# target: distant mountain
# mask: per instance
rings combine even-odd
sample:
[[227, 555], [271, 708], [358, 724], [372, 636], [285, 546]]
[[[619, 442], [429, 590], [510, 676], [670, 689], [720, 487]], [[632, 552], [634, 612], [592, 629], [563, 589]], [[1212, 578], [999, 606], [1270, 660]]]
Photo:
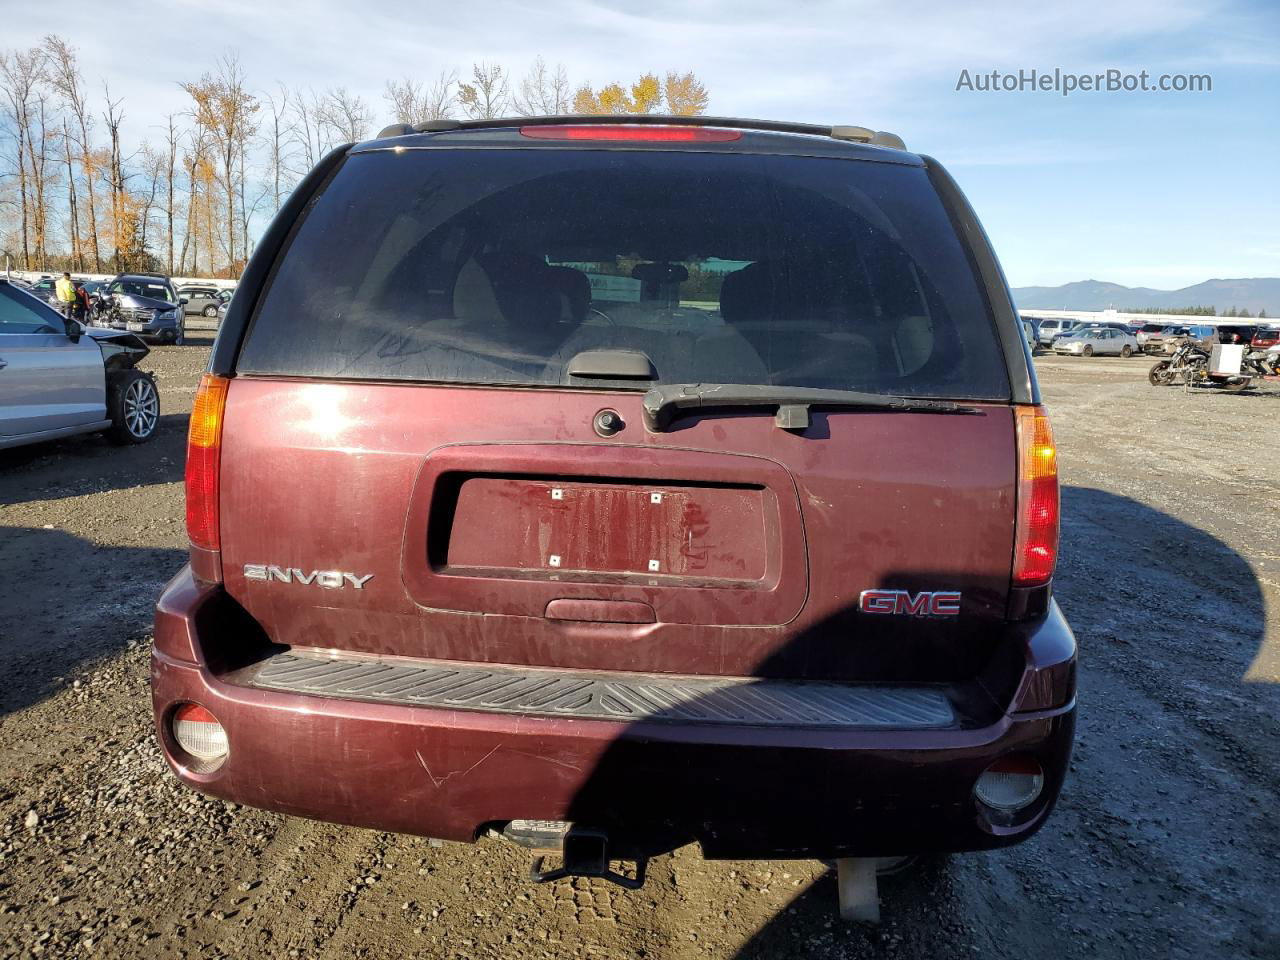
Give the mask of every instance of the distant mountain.
[[1095, 280], [1078, 281], [1054, 287], [1033, 286], [1012, 289], [1015, 303], [1019, 309], [1048, 309], [1094, 311], [1113, 307], [1119, 310], [1147, 307], [1171, 309], [1192, 306], [1215, 306], [1220, 315], [1232, 307], [1247, 309], [1253, 315], [1264, 309], [1270, 317], [1280, 317], [1280, 278], [1246, 278], [1242, 279], [1214, 279], [1176, 290], [1131, 287]]

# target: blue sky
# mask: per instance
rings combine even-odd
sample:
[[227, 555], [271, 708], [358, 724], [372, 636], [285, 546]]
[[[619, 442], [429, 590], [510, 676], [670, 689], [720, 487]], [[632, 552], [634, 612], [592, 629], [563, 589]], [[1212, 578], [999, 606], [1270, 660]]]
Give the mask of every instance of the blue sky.
[[[6, 48], [34, 43], [45, 33], [58, 30], [80, 49], [85, 75], [96, 86], [105, 78], [124, 100], [129, 130], [138, 139], [159, 136], [153, 124], [185, 104], [176, 83], [196, 77], [227, 49], [238, 51], [251, 83], [265, 92], [276, 86], [345, 86], [386, 111], [380, 95], [385, 80], [409, 75], [425, 79], [483, 58], [505, 64], [519, 76], [539, 53], [550, 63], [563, 63], [573, 83], [627, 80], [647, 70], [694, 69], [711, 89], [711, 113], [866, 125], [900, 133], [910, 146], [947, 164], [980, 213], [1014, 285], [1051, 284], [1089, 278], [1170, 289], [1214, 277], [1280, 276], [1280, 3], [1089, 0], [1074, 4], [960, 3], [723, 0], [626, 2], [575, 0], [474, 0], [469, 4], [376, 0], [353, 4], [327, 0], [175, 0], [161, 5], [133, 0], [46, 0], [32, 18], [30, 0], [0, 0]], [[986, 93], [955, 90], [960, 74], [1058, 69], [1080, 75], [1106, 71], [1210, 74], [1210, 93]]]

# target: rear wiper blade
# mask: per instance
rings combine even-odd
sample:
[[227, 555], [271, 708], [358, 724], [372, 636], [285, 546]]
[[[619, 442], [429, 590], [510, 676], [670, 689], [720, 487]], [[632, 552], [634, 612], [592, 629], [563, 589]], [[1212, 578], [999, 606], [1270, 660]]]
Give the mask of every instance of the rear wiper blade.
[[646, 427], [653, 432], [665, 431], [681, 412], [692, 409], [776, 406], [775, 424], [781, 429], [804, 430], [809, 426], [809, 410], [810, 406], [872, 409], [889, 412], [923, 412], [945, 414], [976, 414], [976, 409], [950, 401], [854, 391], [769, 385], [696, 383], [692, 384], [664, 384], [653, 387], [643, 397], [643, 408]]

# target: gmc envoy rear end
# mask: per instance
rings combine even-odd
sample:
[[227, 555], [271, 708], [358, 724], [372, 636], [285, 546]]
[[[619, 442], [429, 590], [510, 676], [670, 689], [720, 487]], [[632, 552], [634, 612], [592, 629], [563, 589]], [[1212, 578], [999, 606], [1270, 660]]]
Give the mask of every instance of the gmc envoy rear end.
[[174, 774], [196, 790], [247, 805], [345, 824], [460, 841], [497, 833], [537, 851], [534, 879], [586, 874], [638, 886], [647, 858], [695, 841], [706, 857], [838, 859], [846, 906], [857, 916], [878, 859], [1002, 847], [1028, 838], [1049, 816], [1069, 762], [1075, 714], [1075, 641], [1051, 595], [1060, 505], [1055, 452], [1024, 337], [996, 259], [969, 205], [940, 165], [873, 131], [736, 120], [639, 117], [431, 123], [333, 151], [298, 187], [258, 245], [223, 323], [191, 417], [186, 483], [190, 560], [158, 601], [152, 682], [158, 734]]

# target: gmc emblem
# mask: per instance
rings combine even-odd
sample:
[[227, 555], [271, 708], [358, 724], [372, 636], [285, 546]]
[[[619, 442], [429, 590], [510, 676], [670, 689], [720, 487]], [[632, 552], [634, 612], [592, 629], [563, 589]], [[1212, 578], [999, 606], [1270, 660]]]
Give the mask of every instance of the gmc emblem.
[[909, 591], [878, 589], [862, 591], [859, 598], [859, 610], [864, 613], [882, 615], [933, 616], [957, 616], [960, 611], [961, 592], [957, 591], [924, 591], [913, 595]]

